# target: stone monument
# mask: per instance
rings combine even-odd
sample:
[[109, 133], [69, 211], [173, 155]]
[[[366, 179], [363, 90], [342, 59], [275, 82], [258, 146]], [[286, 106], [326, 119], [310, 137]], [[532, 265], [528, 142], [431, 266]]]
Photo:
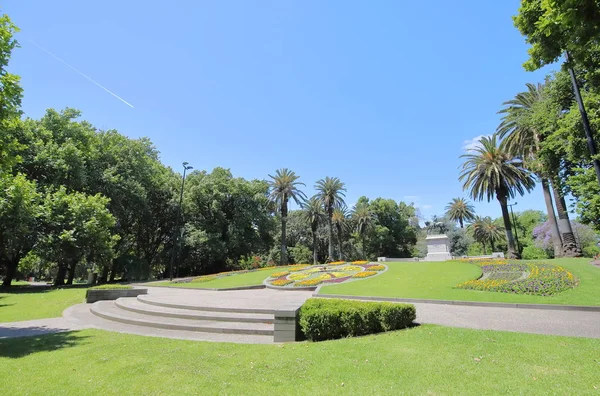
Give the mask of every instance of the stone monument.
[[444, 233], [446, 230], [446, 225], [442, 222], [437, 221], [437, 217], [431, 222], [426, 222], [427, 230], [426, 244], [427, 248], [427, 255], [424, 259], [424, 261], [442, 261], [451, 260], [452, 258], [449, 247], [449, 237]]
[[442, 261], [451, 260], [452, 256], [449, 250], [449, 239], [447, 235], [443, 234], [439, 234], [437, 235], [429, 235], [426, 237], [427, 255], [424, 259], [424, 261]]

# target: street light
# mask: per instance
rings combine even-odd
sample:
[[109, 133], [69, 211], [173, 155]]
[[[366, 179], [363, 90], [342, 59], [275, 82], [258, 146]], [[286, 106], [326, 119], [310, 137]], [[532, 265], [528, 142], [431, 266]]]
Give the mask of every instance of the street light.
[[600, 160], [594, 157], [597, 155], [597, 150], [593, 135], [580, 91], [576, 76], [570, 60], [568, 52], [565, 52], [566, 63], [571, 80], [575, 97], [581, 116], [588, 147], [590, 153], [591, 159], [599, 183], [600, 185]]
[[184, 169], [183, 173], [182, 182], [182, 187], [181, 187], [179, 203], [177, 211], [176, 225], [174, 231], [173, 240], [173, 244], [171, 260], [170, 267], [170, 281], [174, 280], [173, 279], [173, 270], [175, 258], [175, 254], [177, 247], [177, 242], [180, 225], [181, 212], [184, 187], [185, 183], [186, 171], [194, 168], [191, 165], [190, 167], [188, 162], [183, 162], [182, 164]]
[[521, 249], [520, 244], [518, 238], [518, 234], [516, 222], [514, 215], [513, 209], [512, 207], [517, 205], [519, 203], [515, 202], [513, 204], [509, 204], [506, 206], [510, 207], [510, 210], [512, 218], [513, 226], [515, 233], [515, 238], [517, 245], [517, 249], [520, 255]]

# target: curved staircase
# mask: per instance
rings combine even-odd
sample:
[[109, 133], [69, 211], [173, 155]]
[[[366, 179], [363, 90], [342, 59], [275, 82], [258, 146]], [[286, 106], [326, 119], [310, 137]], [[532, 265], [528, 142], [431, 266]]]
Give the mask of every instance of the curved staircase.
[[162, 336], [168, 331], [179, 338], [193, 333], [193, 339], [204, 339], [214, 341], [225, 341], [257, 343], [272, 343], [277, 336], [275, 331], [276, 323], [281, 327], [282, 319], [279, 317], [282, 311], [296, 309], [309, 295], [299, 295], [293, 296], [289, 293], [268, 291], [249, 294], [228, 292], [208, 293], [184, 293], [175, 294], [173, 290], [165, 293], [144, 294], [134, 297], [126, 297], [111, 301], [99, 301], [88, 305], [90, 313], [101, 319], [98, 323], [100, 328], [114, 327], [118, 331], [119, 325], [129, 331], [143, 330], [147, 334], [151, 328]]

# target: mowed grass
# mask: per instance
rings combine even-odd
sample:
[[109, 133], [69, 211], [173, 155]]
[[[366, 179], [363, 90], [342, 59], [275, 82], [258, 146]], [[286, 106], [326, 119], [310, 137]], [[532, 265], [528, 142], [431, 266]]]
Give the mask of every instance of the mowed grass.
[[486, 395], [509, 394], [557, 394], [572, 395], [597, 394], [600, 388], [600, 340], [461, 329], [425, 325], [415, 328], [385, 334], [317, 343], [297, 343], [281, 345], [246, 345], [199, 342], [146, 337], [93, 330], [15, 339], [0, 340], [0, 380], [4, 395], [34, 394], [99, 395], [147, 394], [256, 395], [358, 395], [435, 394]]
[[0, 291], [0, 322], [8, 322], [57, 317], [61, 316], [63, 311], [70, 306], [84, 302], [86, 289], [82, 288], [51, 289], [44, 289], [38, 290], [13, 288], [13, 290], [5, 291]]
[[228, 288], [250, 286], [261, 285], [265, 279], [269, 277], [272, 273], [286, 271], [288, 267], [278, 267], [273, 269], [261, 270], [239, 274], [235, 274], [210, 281], [200, 282], [178, 283], [172, 283], [168, 281], [149, 284], [149, 286], [165, 286], [187, 288]]
[[361, 281], [329, 286], [323, 286], [320, 290], [321, 294], [410, 298], [445, 300], [475, 301], [521, 303], [600, 306], [600, 268], [593, 266], [589, 263], [590, 259], [558, 259], [544, 261], [562, 266], [579, 278], [581, 284], [573, 289], [565, 291], [554, 296], [538, 296], [468, 290], [454, 288], [459, 284], [468, 280], [475, 279], [481, 275], [481, 271], [479, 267], [473, 264], [458, 261], [434, 262], [386, 263], [389, 267], [388, 271], [379, 276]]

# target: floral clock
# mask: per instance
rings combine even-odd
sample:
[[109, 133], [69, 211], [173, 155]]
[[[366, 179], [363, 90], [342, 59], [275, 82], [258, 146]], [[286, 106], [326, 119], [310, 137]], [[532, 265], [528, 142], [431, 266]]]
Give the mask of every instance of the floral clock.
[[372, 277], [387, 270], [386, 265], [364, 261], [346, 262], [340, 261], [322, 265], [297, 265], [282, 271], [273, 273], [264, 283], [269, 287], [282, 288], [307, 288], [314, 287], [318, 285], [335, 284]]

